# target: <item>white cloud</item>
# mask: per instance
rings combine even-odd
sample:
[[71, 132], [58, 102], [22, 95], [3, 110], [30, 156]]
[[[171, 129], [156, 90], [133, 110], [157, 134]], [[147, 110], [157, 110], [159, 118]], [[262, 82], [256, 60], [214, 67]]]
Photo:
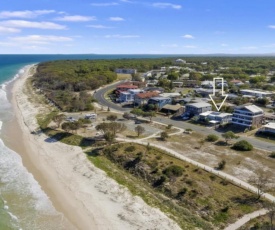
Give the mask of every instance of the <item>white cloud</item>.
[[269, 25], [268, 28], [275, 29], [275, 25]]
[[62, 21], [77, 22], [83, 22], [96, 20], [96, 17], [92, 16], [93, 17], [88, 16], [74, 15], [72, 16], [65, 16], [57, 18], [55, 19], [58, 21]]
[[106, 35], [105, 38], [120, 38], [118, 39], [123, 38], [138, 38], [141, 36], [137, 35], [123, 35], [118, 34], [114, 35]]
[[48, 44], [52, 42], [69, 42], [74, 40], [70, 37], [57, 36], [49, 35], [30, 35], [28, 36], [14, 37], [8, 38], [12, 41], [21, 42], [19, 43], [36, 44]]
[[1, 11], [0, 14], [0, 18], [34, 18], [40, 15], [48, 14], [53, 13], [55, 13], [55, 10], [39, 10], [31, 11], [28, 10], [24, 11]]
[[180, 9], [183, 7], [180, 5], [178, 5], [170, 3], [153, 3], [153, 5], [152, 3], [153, 7], [162, 8], [169, 8], [176, 9]]
[[120, 17], [110, 17], [109, 20], [112, 21], [124, 21], [124, 19]]
[[0, 46], [2, 46], [7, 47], [7, 46], [11, 47], [16, 46], [16, 44], [11, 42], [0, 42]]
[[222, 43], [221, 46], [223, 47], [227, 47], [228, 45], [229, 44]]
[[18, 33], [22, 31], [19, 29], [8, 27], [6, 27], [0, 26], [0, 34], [14, 33]]
[[50, 22], [37, 22], [21, 20], [9, 20], [5, 21], [0, 21], [0, 25], [9, 27], [24, 28], [29, 28], [46, 29], [54, 29], [59, 30], [66, 29], [66, 26], [65, 26], [58, 24]]
[[118, 3], [114, 2], [108, 2], [104, 3], [91, 3], [92, 6], [103, 7], [113, 6], [120, 5]]
[[110, 27], [102, 25], [88, 25], [87, 27], [98, 29], [108, 29], [113, 28], [115, 27]]
[[194, 36], [193, 36], [189, 34], [185, 34], [187, 35], [183, 35], [182, 38], [189, 39], [194, 39]]

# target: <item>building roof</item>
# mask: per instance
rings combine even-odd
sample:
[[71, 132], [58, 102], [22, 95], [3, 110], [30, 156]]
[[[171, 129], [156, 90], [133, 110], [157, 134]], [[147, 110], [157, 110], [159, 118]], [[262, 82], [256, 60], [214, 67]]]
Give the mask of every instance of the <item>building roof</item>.
[[253, 113], [260, 112], [264, 113], [263, 112], [263, 110], [257, 106], [255, 105], [245, 105], [247, 106], [243, 105], [241, 106], [236, 107], [236, 109], [246, 109]]
[[186, 105], [189, 106], [190, 106], [198, 108], [208, 107], [212, 105], [211, 104], [203, 102], [199, 102], [197, 103], [193, 103]]
[[165, 97], [178, 97], [182, 95], [179, 93], [163, 93], [161, 94], [160, 95], [160, 96]]
[[275, 129], [275, 123], [271, 122], [265, 125], [262, 126], [265, 128]]
[[169, 98], [161, 97], [153, 97], [150, 99], [157, 101], [167, 100]]
[[173, 110], [171, 111], [176, 111], [183, 107], [184, 106], [182, 106], [179, 104], [173, 105], [167, 104], [163, 106], [162, 109]]
[[158, 96], [160, 94], [158, 92], [154, 91], [151, 92], [151, 91], [147, 92], [141, 93], [136, 94], [136, 97], [142, 99], [146, 99]]
[[240, 90], [240, 92], [244, 92], [256, 94], [260, 94], [267, 95], [274, 94], [274, 92], [266, 91], [253, 90], [247, 89], [244, 89]]

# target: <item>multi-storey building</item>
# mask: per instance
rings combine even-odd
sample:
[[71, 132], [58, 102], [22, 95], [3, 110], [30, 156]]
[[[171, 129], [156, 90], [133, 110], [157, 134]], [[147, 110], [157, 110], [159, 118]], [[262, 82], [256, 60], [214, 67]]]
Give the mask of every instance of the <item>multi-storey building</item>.
[[242, 126], [250, 128], [253, 126], [255, 127], [259, 127], [261, 126], [263, 121], [264, 113], [262, 109], [254, 105], [246, 105], [235, 107], [234, 112], [232, 118], [232, 122], [233, 124]]

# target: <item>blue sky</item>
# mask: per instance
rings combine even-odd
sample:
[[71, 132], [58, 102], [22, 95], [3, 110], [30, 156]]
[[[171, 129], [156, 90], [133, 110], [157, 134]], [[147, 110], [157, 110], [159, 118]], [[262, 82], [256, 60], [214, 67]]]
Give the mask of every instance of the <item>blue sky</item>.
[[77, 54], [86, 53], [109, 54], [208, 54], [217, 53], [240, 54], [250, 54], [275, 53], [275, 0], [269, 0], [171, 0], [163, 1], [155, 0], [151, 1], [121, 0], [67, 0], [10, 0], [1, 2], [0, 13], [0, 49], [2, 54], [13, 54], [22, 53], [31, 54], [35, 53], [50, 54]]

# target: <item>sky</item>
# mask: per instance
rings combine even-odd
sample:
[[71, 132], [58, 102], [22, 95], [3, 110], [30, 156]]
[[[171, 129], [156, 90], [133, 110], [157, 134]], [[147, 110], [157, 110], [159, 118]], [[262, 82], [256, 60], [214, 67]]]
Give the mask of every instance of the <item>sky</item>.
[[102, 54], [256, 54], [275, 53], [275, 0], [269, 0], [146, 0], [65, 0], [9, 0], [1, 2], [0, 11], [0, 53], [5, 54], [85, 54], [89, 53]]

